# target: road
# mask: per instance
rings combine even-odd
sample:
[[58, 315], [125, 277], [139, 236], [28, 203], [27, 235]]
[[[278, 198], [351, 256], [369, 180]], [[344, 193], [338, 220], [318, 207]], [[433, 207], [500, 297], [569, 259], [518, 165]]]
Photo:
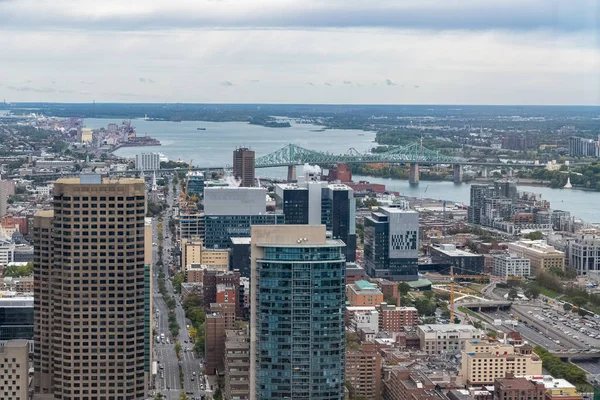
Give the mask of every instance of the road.
[[[210, 399], [210, 394], [203, 389], [205, 382], [202, 374], [203, 370], [202, 362], [193, 350], [193, 345], [189, 339], [185, 314], [179, 296], [174, 293], [171, 279], [165, 281], [168, 294], [175, 298], [177, 304], [175, 310], [176, 319], [180, 329], [179, 338], [182, 349], [180, 353], [183, 373], [183, 388], [181, 382], [178, 357], [175, 351], [175, 343], [177, 339], [170, 334], [168, 318], [169, 310], [158, 290], [158, 267], [153, 272], [153, 285], [154, 291], [153, 296], [155, 327], [158, 336], [165, 334], [165, 340], [158, 343], [154, 336], [154, 360], [158, 362], [159, 369], [155, 381], [155, 391], [160, 392], [168, 399], [178, 399], [180, 393], [185, 392], [191, 398], [199, 399], [203, 396]], [[172, 206], [174, 202], [173, 191], [169, 190], [167, 197], [168, 208], [163, 215], [163, 263], [162, 270], [166, 277], [170, 277], [169, 267], [177, 262], [171, 258], [171, 250], [175, 244], [167, 223], [172, 217]], [[153, 250], [153, 262], [158, 261], [158, 220], [154, 218], [153, 225]], [[171, 189], [171, 182], [168, 187]]]

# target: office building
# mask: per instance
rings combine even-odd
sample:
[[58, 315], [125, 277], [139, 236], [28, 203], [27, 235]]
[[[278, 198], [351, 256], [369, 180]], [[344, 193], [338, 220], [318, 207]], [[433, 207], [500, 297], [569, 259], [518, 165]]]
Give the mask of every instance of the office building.
[[225, 250], [205, 249], [202, 241], [196, 240], [192, 240], [183, 238], [181, 241], [181, 248], [182, 252], [181, 257], [181, 270], [184, 271], [190, 269], [192, 265], [202, 265], [208, 268], [214, 267], [228, 269], [229, 265], [229, 252]]
[[346, 349], [346, 366], [345, 368], [346, 380], [352, 388], [355, 397], [367, 400], [379, 400], [381, 395], [382, 375], [382, 357], [374, 343], [362, 343], [358, 349]]
[[246, 277], [246, 278], [250, 277], [250, 237], [244, 238], [231, 238], [230, 263], [231, 270], [235, 269], [240, 271], [241, 276]]
[[233, 153], [233, 174], [235, 178], [241, 181], [240, 184], [241, 187], [251, 187], [255, 186], [255, 151], [243, 147], [241, 148], [237, 148]]
[[493, 254], [493, 274], [504, 278], [512, 276], [524, 277], [525, 278], [530, 276], [530, 261], [529, 259], [509, 254]]
[[[83, 175], [79, 178], [60, 178], [54, 185], [54, 211], [41, 211], [34, 218], [34, 235], [36, 250], [34, 265], [34, 322], [35, 328], [34, 367], [34, 390], [40, 394], [53, 394], [56, 399], [115, 398], [145, 399], [147, 395], [151, 361], [148, 313], [151, 290], [149, 283], [151, 272], [145, 256], [146, 236], [145, 219], [146, 191], [143, 179], [103, 179], [97, 175]], [[73, 354], [78, 355], [80, 362], [73, 362]], [[80, 382], [87, 382], [83, 388]]]
[[381, 303], [377, 308], [379, 315], [379, 330], [387, 332], [400, 332], [414, 329], [418, 323], [418, 310], [414, 307], [401, 307], [385, 303]]
[[29, 399], [29, 345], [27, 340], [0, 341], [0, 371], [3, 371], [0, 375], [0, 397], [4, 400], [25, 400]]
[[309, 174], [302, 179], [296, 184], [279, 184], [275, 187], [277, 211], [285, 215], [285, 224], [296, 224], [325, 225], [332, 238], [341, 240], [346, 244], [345, 253], [347, 262], [356, 262], [356, 236], [355, 215], [356, 205], [353, 189], [344, 184], [329, 184], [318, 180], [319, 175], [313, 176]]
[[251, 293], [250, 342], [251, 347], [250, 400], [279, 400], [287, 398], [301, 400], [344, 400], [345, 332], [343, 308], [345, 304], [345, 258], [343, 254], [344, 243], [340, 240], [327, 239], [325, 226], [299, 225], [282, 225], [278, 226], [253, 226], [251, 245]]
[[583, 400], [583, 396], [579, 393], [577, 391], [576, 387], [565, 379], [558, 379], [548, 375], [537, 375], [533, 376], [525, 376], [524, 378], [534, 383], [541, 384], [545, 387], [545, 396], [544, 400]]
[[210, 269], [205, 269], [202, 274], [203, 298], [203, 303], [207, 309], [212, 303], [219, 303], [218, 299], [224, 300], [224, 293], [218, 298], [219, 287], [233, 288], [237, 295], [228, 298], [232, 304], [235, 304], [238, 315], [242, 315], [242, 309], [241, 298], [243, 298], [243, 293], [240, 292], [240, 276], [239, 271], [233, 271]]
[[275, 184], [276, 208], [279, 210], [285, 215], [285, 224], [293, 224], [291, 225], [305, 224], [309, 224], [309, 192], [307, 187], [293, 183]]
[[419, 214], [415, 211], [389, 207], [379, 207], [378, 211], [373, 213], [364, 219], [364, 260], [366, 272], [370, 277], [397, 280], [410, 281], [418, 279], [419, 231]]
[[5, 238], [0, 238], [0, 265], [7, 265], [10, 263], [14, 262], [14, 254], [16, 246], [11, 239]]
[[6, 298], [0, 298], [0, 340], [9, 340], [18, 339], [33, 340], [34, 336], [34, 301], [33, 297], [8, 297]]
[[351, 306], [376, 306], [383, 302], [384, 298], [382, 293], [376, 284], [363, 280], [362, 280], [346, 286], [346, 297]]
[[465, 343], [461, 359], [461, 374], [464, 382], [468, 385], [477, 385], [492, 384], [496, 379], [505, 377], [506, 373], [512, 373], [516, 375], [540, 375], [542, 372], [542, 361], [537, 354], [534, 353], [531, 346], [527, 344], [516, 346], [483, 340], [470, 340]]
[[212, 313], [207, 315], [206, 314], [205, 327], [205, 352], [204, 352], [206, 359], [205, 370], [207, 375], [217, 375], [224, 371], [225, 334], [225, 318], [220, 314]]
[[600, 271], [600, 237], [593, 235], [583, 235], [578, 237], [573, 241], [569, 241], [569, 266], [577, 271], [578, 275], [587, 275], [588, 272]]
[[578, 137], [569, 137], [569, 156], [574, 157], [599, 157], [599, 141], [593, 139], [589, 139]]
[[554, 247], [549, 245], [543, 240], [536, 240], [522, 239], [516, 242], [508, 243], [508, 250], [511, 254], [515, 254], [520, 257], [526, 258], [530, 260], [530, 275], [536, 275], [538, 271], [544, 271], [553, 268], [564, 270], [565, 266], [565, 256], [564, 252], [558, 251]]
[[160, 155], [157, 153], [143, 153], [135, 155], [135, 166], [136, 170], [143, 171], [154, 171], [160, 169]]
[[266, 225], [283, 224], [284, 218], [283, 214], [266, 213], [266, 189], [249, 187], [210, 187], [205, 190], [204, 210], [206, 215], [206, 226], [204, 243], [206, 248], [226, 249], [231, 246], [231, 237], [250, 237], [250, 228], [254, 225]]
[[225, 354], [224, 365], [225, 369], [224, 388], [224, 398], [234, 400], [245, 400], [249, 399], [250, 351], [249, 337], [247, 328], [238, 330], [227, 330], [225, 334]]
[[181, 239], [199, 240], [203, 240], [205, 236], [205, 214], [201, 212], [181, 212], [179, 219], [179, 230]]
[[197, 171], [192, 171], [187, 174], [188, 183], [187, 181], [187, 196], [193, 196], [202, 197], [204, 193], [204, 173]]
[[443, 354], [454, 355], [460, 353], [464, 346], [465, 342], [475, 339], [480, 339], [485, 333], [471, 325], [452, 324], [442, 325], [430, 324], [432, 325], [419, 325], [416, 330], [420, 340], [421, 351], [422, 350], [431, 355], [438, 355]]
[[556, 231], [564, 231], [568, 230], [569, 225], [571, 221], [571, 215], [569, 211], [557, 210], [552, 210], [551, 216], [551, 220], [552, 228]]
[[457, 249], [455, 245], [449, 244], [438, 244], [440, 245], [430, 247], [430, 253], [433, 263], [444, 264], [454, 266], [454, 273], [459, 274], [479, 274], [483, 272], [484, 266], [484, 259], [483, 255], [473, 253]]

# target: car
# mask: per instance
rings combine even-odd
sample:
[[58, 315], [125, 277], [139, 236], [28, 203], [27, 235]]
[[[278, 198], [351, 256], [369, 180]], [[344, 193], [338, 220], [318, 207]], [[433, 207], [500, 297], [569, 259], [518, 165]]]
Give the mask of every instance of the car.
[[192, 381], [194, 381], [194, 377], [192, 375], [191, 380]]

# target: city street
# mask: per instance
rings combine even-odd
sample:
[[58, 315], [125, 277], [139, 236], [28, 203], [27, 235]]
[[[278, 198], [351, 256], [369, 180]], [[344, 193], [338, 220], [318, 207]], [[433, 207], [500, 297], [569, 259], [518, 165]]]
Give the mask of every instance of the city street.
[[[169, 229], [169, 221], [172, 216], [171, 206], [174, 204], [173, 191], [169, 190], [167, 198], [168, 207], [163, 216], [163, 263], [162, 270], [166, 278], [165, 285], [168, 293], [176, 299], [175, 315], [180, 329], [179, 336], [181, 347], [181, 357], [183, 376], [183, 388], [181, 384], [178, 359], [175, 349], [175, 343], [178, 339], [171, 336], [168, 318], [169, 310], [158, 289], [158, 267], [153, 272], [153, 303], [154, 307], [153, 314], [157, 336], [164, 334], [165, 339], [158, 342], [157, 337], [153, 337], [154, 349], [154, 359], [158, 364], [158, 371], [155, 377], [155, 393], [161, 392], [166, 399], [178, 399], [180, 393], [185, 392], [192, 399], [211, 398], [207, 393], [202, 373], [203, 369], [202, 362], [195, 353], [188, 333], [185, 312], [182, 306], [179, 295], [174, 294], [173, 286], [170, 277], [169, 266], [173, 265], [178, 262], [171, 259], [171, 250], [176, 244]], [[153, 258], [155, 264], [158, 260], [158, 221], [156, 217], [153, 222]], [[168, 186], [171, 190], [171, 182]]]

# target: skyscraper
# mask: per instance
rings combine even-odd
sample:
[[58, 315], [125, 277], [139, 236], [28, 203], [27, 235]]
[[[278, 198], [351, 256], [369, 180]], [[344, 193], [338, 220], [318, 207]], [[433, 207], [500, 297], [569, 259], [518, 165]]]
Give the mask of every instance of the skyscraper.
[[353, 189], [344, 184], [330, 184], [320, 181], [301, 180], [297, 183], [275, 185], [276, 203], [277, 210], [285, 215], [285, 224], [296, 224], [325, 225], [332, 238], [342, 240], [346, 246], [344, 251], [347, 261], [354, 262], [356, 258], [356, 235], [355, 214], [356, 206]]
[[491, 186], [483, 184], [473, 184], [470, 188], [470, 204], [468, 208], [468, 222], [475, 224], [481, 224], [483, 211], [485, 207], [485, 199], [493, 197], [494, 190]]
[[160, 155], [157, 153], [142, 153], [136, 155], [135, 160], [135, 166], [137, 170], [144, 171], [149, 171], [156, 170], [160, 169]]
[[97, 175], [83, 175], [79, 178], [58, 179], [54, 186], [54, 210], [37, 213], [34, 222], [35, 253], [34, 270], [34, 327], [35, 346], [34, 353], [34, 388], [36, 393], [53, 393], [55, 399], [142, 399], [146, 397], [151, 370], [149, 308], [151, 271], [144, 254], [148, 231], [145, 222], [146, 200], [143, 179], [103, 179]]
[[245, 147], [234, 149], [233, 156], [233, 174], [235, 178], [241, 180], [241, 187], [253, 187], [255, 180], [255, 152]]
[[418, 279], [419, 228], [419, 214], [415, 211], [391, 207], [379, 207], [378, 211], [364, 219], [364, 252], [365, 268], [368, 275], [374, 278], [384, 278], [407, 281]]
[[279, 400], [287, 398], [297, 400], [344, 400], [345, 334], [344, 322], [345, 286], [345, 263], [342, 240], [327, 240], [325, 226], [297, 225], [279, 225], [275, 226], [253, 226], [251, 242], [251, 292], [250, 344], [251, 348], [250, 400]]

